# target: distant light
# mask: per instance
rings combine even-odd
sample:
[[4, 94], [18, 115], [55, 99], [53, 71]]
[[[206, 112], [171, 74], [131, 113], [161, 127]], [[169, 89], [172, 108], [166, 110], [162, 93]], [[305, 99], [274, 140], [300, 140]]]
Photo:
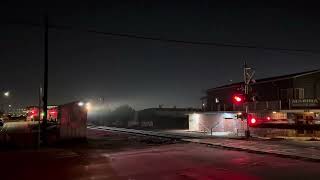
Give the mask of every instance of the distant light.
[[252, 118], [251, 121], [252, 124], [255, 124], [256, 123], [256, 119], [254, 118]]
[[203, 103], [202, 106], [205, 106], [205, 103]]
[[238, 112], [237, 115], [242, 115], [242, 112]]
[[275, 114], [278, 112], [274, 111], [271, 113]]
[[272, 119], [268, 116], [267, 119], [268, 120]]
[[92, 103], [88, 102], [86, 104], [86, 109], [89, 110], [91, 109], [91, 104]]
[[234, 113], [223, 113], [223, 118], [226, 119], [233, 119], [234, 117]]
[[308, 112], [311, 113], [315, 113], [313, 112]]
[[10, 92], [8, 91], [4, 93], [4, 96], [9, 97], [10, 96]]
[[78, 105], [80, 106], [84, 106], [84, 103], [83, 102], [79, 102]]
[[8, 105], [9, 108], [13, 107], [11, 106], [13, 105]]
[[215, 102], [218, 103], [219, 103], [219, 99], [217, 98], [215, 98]]

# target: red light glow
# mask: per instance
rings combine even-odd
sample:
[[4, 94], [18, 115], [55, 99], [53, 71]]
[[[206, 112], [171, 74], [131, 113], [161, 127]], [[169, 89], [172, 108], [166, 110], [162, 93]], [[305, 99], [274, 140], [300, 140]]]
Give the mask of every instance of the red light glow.
[[254, 118], [252, 118], [251, 121], [252, 124], [255, 124], [256, 123], [256, 119]]
[[242, 101], [241, 97], [235, 96], [234, 99], [235, 100], [238, 102], [241, 102]]
[[267, 120], [270, 120], [272, 118], [268, 117], [267, 116]]
[[242, 100], [242, 98], [238, 96], [234, 96], [234, 100], [237, 102], [241, 102]]

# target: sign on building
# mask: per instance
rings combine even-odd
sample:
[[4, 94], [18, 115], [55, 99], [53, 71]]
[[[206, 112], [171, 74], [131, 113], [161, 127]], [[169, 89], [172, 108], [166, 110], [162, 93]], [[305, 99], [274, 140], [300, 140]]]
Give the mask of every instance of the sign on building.
[[315, 108], [320, 107], [320, 100], [316, 99], [293, 99], [291, 102], [291, 106], [294, 107], [298, 107], [302, 108], [303, 107], [308, 107]]

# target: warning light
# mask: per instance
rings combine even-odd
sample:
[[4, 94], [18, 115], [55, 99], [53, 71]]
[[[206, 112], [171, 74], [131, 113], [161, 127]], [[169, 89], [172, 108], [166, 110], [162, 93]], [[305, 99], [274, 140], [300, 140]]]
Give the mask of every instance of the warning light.
[[267, 119], [268, 120], [272, 119], [268, 116]]
[[253, 118], [250, 120], [251, 124], [255, 124], [256, 123], [256, 119], [254, 118]]
[[239, 104], [244, 102], [245, 100], [245, 96], [244, 96], [241, 94], [235, 94], [237, 95], [233, 95], [232, 100], [234, 104]]
[[242, 100], [242, 98], [238, 96], [235, 96], [234, 99], [236, 102], [241, 102]]

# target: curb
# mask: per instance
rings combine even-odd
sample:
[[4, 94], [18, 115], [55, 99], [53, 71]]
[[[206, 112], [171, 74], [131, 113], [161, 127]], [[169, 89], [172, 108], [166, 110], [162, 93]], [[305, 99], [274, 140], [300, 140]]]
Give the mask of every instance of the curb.
[[199, 142], [191, 141], [187, 139], [181, 139], [184, 141], [191, 143], [203, 144], [209, 146], [213, 146], [211, 147], [226, 149], [231, 150], [242, 151], [250, 153], [261, 154], [266, 154], [275, 156], [279, 157], [295, 159], [300, 160], [315, 162], [320, 162], [320, 158], [317, 158], [307, 157], [291, 154], [278, 153], [274, 152], [269, 152], [257, 150], [247, 148], [243, 148], [239, 147], [229, 146], [218, 144], [214, 144], [203, 142]]

